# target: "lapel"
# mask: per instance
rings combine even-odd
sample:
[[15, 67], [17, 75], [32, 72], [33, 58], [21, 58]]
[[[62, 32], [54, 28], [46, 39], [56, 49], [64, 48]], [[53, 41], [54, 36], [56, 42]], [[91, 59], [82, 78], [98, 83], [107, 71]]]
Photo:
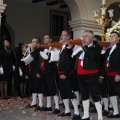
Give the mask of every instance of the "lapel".
[[116, 54], [117, 46], [113, 51], [110, 56], [113, 56], [114, 54], [115, 52]]
[[64, 53], [65, 49], [65, 46], [62, 50], [61, 48], [60, 55], [60, 56]]

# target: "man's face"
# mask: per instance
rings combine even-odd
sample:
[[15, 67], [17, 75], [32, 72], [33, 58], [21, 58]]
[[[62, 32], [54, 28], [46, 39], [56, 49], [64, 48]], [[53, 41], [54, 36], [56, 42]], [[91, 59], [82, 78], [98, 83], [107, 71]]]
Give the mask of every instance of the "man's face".
[[110, 36], [110, 41], [112, 45], [113, 45], [118, 43], [120, 39], [120, 37], [117, 37], [119, 36], [115, 33], [112, 33]]
[[62, 31], [62, 33], [60, 37], [60, 41], [59, 42], [63, 44], [69, 42], [67, 41], [71, 38], [70, 37], [67, 33], [66, 31]]
[[97, 41], [97, 39], [95, 38], [93, 38], [93, 41]]
[[84, 41], [85, 45], [88, 45], [92, 43], [93, 41], [93, 36], [92, 38], [88, 32], [84, 32], [83, 35], [83, 43]]
[[51, 38], [47, 35], [45, 35], [44, 38], [44, 43], [46, 44], [51, 43], [52, 39], [49, 39]]
[[34, 38], [33, 40], [32, 38], [32, 45], [36, 48], [37, 47], [38, 49], [39, 45], [38, 39]]

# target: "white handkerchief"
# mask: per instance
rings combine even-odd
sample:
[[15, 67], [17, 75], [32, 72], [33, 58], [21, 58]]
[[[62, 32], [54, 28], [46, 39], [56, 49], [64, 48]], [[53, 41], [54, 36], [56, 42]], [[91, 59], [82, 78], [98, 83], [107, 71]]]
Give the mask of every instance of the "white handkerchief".
[[0, 67], [0, 74], [3, 75], [4, 74], [3, 67]]
[[83, 61], [81, 61], [81, 65], [83, 68]]

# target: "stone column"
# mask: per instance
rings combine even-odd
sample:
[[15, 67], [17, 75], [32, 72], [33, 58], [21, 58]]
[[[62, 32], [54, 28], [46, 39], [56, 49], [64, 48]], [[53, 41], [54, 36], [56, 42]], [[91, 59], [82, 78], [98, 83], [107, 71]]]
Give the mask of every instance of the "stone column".
[[88, 20], [84, 20], [80, 19], [80, 20], [69, 21], [69, 24], [72, 29], [73, 33], [73, 37], [74, 39], [79, 38], [83, 39], [82, 38], [82, 34], [84, 30], [91, 30], [95, 33], [93, 34], [97, 34], [100, 35], [101, 31], [101, 29], [97, 24], [96, 22]]
[[0, 0], [0, 48], [1, 46], [1, 40], [2, 36], [1, 33], [1, 18], [2, 16], [1, 15], [4, 11], [7, 5], [5, 4], [3, 4], [3, 0]]

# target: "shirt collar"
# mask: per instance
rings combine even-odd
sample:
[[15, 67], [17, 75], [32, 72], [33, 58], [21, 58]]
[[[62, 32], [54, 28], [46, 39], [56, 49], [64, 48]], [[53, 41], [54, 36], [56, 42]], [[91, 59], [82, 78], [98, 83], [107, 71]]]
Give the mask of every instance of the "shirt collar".
[[93, 41], [92, 43], [87, 46], [90, 47], [93, 45]]
[[113, 50], [116, 46], [116, 44], [112, 46], [112, 48]]
[[61, 48], [65, 48], [66, 44], [65, 44], [61, 46], [63, 47]]

